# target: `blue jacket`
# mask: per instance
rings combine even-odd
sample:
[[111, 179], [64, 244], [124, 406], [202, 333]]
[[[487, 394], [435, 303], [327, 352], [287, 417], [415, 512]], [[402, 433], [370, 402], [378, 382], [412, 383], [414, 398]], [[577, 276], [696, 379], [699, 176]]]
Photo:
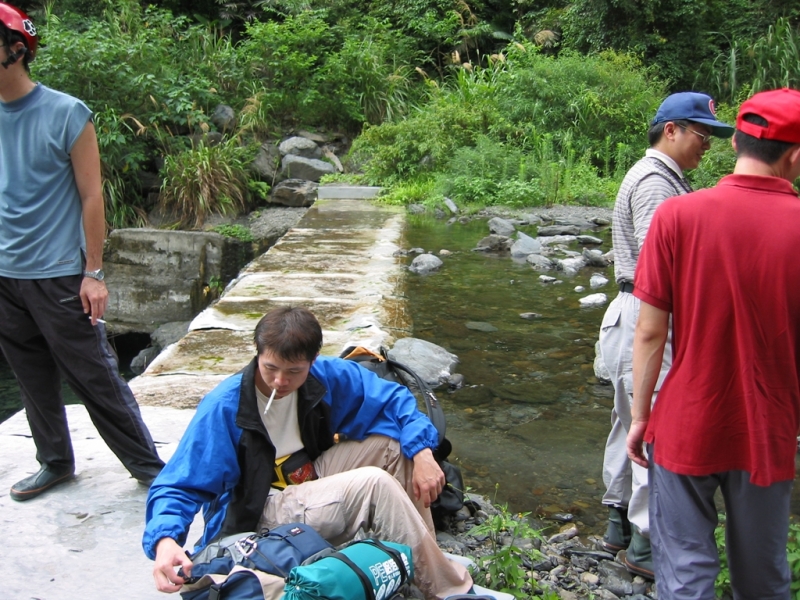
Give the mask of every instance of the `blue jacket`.
[[[189, 527], [198, 511], [203, 508], [205, 529], [198, 548], [223, 535], [255, 530], [267, 499], [274, 472], [275, 449], [259, 415], [255, 393], [255, 358], [245, 369], [224, 381], [204, 397], [171, 459], [152, 485], [148, 494], [143, 548], [147, 556], [154, 559], [156, 542], [168, 536], [184, 546]], [[399, 440], [404, 456], [411, 458], [425, 448], [436, 449], [437, 431], [428, 418], [417, 409], [416, 399], [404, 386], [384, 380], [354, 362], [332, 357], [319, 357], [312, 365], [308, 378], [298, 391], [298, 417], [302, 441], [312, 460], [332, 446], [334, 432], [349, 440], [362, 440], [371, 435], [380, 434]]]

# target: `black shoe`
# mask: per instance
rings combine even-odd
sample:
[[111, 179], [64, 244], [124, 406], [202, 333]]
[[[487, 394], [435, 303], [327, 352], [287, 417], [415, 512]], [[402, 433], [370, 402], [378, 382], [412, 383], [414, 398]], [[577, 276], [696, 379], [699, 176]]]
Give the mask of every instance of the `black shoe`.
[[628, 547], [631, 541], [631, 525], [627, 517], [627, 511], [626, 509], [613, 506], [609, 506], [609, 520], [606, 532], [601, 542], [602, 549], [614, 554]]
[[69, 470], [59, 471], [50, 470], [46, 467], [42, 467], [38, 472], [18, 482], [12, 486], [9, 494], [12, 499], [18, 501], [25, 501], [34, 498], [49, 489], [67, 481], [74, 477], [74, 471], [70, 469]]

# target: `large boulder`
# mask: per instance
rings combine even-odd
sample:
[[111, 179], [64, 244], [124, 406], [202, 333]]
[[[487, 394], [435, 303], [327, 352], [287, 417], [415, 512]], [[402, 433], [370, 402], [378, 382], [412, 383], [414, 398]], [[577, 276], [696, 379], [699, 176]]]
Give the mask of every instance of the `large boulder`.
[[394, 346], [388, 353], [390, 358], [408, 367], [417, 373], [430, 387], [435, 388], [448, 382], [454, 369], [458, 363], [458, 357], [435, 344], [415, 338], [402, 338], [396, 342]]
[[236, 121], [236, 117], [234, 109], [228, 105], [220, 104], [216, 106], [210, 118], [211, 122], [216, 126], [219, 131], [223, 132], [231, 130], [235, 127]]
[[531, 254], [537, 254], [541, 252], [542, 246], [538, 240], [521, 232], [517, 232], [517, 239], [512, 246], [510, 252], [512, 258], [524, 258]]
[[473, 251], [484, 252], [508, 252], [513, 244], [512, 240], [509, 237], [495, 234], [492, 234], [481, 239], [477, 244]]
[[325, 175], [335, 173], [335, 167], [331, 164], [321, 160], [293, 155], [287, 155], [283, 157], [281, 173], [284, 177], [292, 179], [302, 179], [317, 182]]
[[432, 254], [422, 254], [414, 258], [414, 259], [409, 267], [409, 270], [414, 273], [423, 275], [428, 274], [437, 270], [444, 264], [439, 258]]
[[576, 236], [580, 234], [581, 230], [577, 225], [552, 225], [550, 226], [542, 226], [538, 228], [538, 236], [541, 237], [547, 236], [568, 235]]
[[509, 220], [498, 217], [494, 217], [488, 221], [490, 233], [502, 236], [509, 237], [516, 231], [515, 225]]
[[281, 156], [278, 147], [273, 143], [268, 142], [261, 145], [250, 167], [251, 172], [255, 174], [260, 181], [266, 182], [272, 185], [279, 179]]
[[288, 179], [280, 183], [274, 187], [270, 196], [270, 203], [293, 207], [307, 207], [312, 205], [315, 201], [317, 197], [318, 185], [311, 181], [299, 179]]
[[316, 159], [322, 157], [322, 150], [315, 142], [305, 137], [295, 136], [285, 140], [279, 145], [279, 149], [281, 156], [293, 155], [308, 158]]

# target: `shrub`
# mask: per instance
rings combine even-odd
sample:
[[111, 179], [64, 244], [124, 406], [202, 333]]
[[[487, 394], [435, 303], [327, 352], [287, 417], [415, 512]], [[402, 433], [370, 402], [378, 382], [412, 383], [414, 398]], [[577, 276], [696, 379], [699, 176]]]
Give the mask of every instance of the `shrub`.
[[240, 147], [234, 139], [214, 146], [199, 143], [196, 147], [175, 155], [167, 155], [162, 173], [164, 177], [159, 204], [165, 214], [174, 215], [180, 224], [199, 228], [210, 213], [217, 212], [224, 214], [236, 214], [246, 208], [248, 195], [247, 159], [251, 154], [249, 149]]

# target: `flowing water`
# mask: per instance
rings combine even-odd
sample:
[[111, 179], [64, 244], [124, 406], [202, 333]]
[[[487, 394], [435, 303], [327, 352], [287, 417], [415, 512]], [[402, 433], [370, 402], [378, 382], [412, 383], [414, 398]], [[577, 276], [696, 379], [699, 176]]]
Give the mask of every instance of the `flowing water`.
[[[414, 218], [406, 232], [407, 248], [418, 247], [437, 254], [442, 249], [450, 250], [440, 271], [430, 276], [410, 276], [407, 294], [414, 321], [414, 336], [438, 344], [460, 357], [457, 371], [465, 376], [465, 386], [452, 393], [438, 393], [448, 416], [448, 434], [469, 488], [508, 504], [512, 510], [542, 515], [572, 512], [588, 529], [595, 530], [602, 524], [600, 501], [603, 489], [601, 474], [602, 458], [613, 399], [612, 387], [599, 384], [593, 374], [594, 346], [605, 307], [581, 308], [578, 299], [600, 290], [612, 298], [616, 293], [611, 284], [597, 291], [589, 288], [589, 276], [598, 271], [613, 280], [610, 270], [588, 268], [558, 284], [544, 284], [529, 264], [470, 251], [487, 232], [485, 221], [449, 225], [432, 219]], [[520, 313], [536, 313], [540, 316], [530, 320], [522, 318]], [[582, 293], [574, 290], [578, 284], [586, 288]], [[607, 239], [608, 231], [594, 234]]]

